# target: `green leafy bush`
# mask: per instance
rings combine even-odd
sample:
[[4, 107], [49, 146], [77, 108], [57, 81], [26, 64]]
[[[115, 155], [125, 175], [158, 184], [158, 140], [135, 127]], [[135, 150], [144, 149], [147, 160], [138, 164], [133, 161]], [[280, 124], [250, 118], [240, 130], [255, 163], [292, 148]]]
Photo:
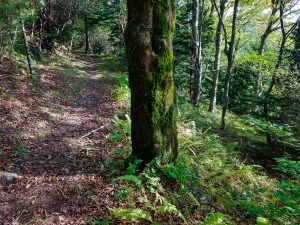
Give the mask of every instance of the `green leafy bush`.
[[162, 167], [162, 169], [164, 173], [169, 179], [176, 180], [183, 182], [190, 181], [197, 178], [197, 176], [188, 168], [186, 164], [182, 163], [174, 164], [176, 163], [171, 163], [166, 165]]
[[279, 158], [275, 158], [275, 159], [277, 163], [277, 167], [276, 165], [275, 169], [287, 174], [290, 174], [293, 178], [298, 179], [300, 179], [300, 163], [299, 161], [295, 161], [291, 160], [291, 156], [289, 154], [285, 154], [283, 157]]

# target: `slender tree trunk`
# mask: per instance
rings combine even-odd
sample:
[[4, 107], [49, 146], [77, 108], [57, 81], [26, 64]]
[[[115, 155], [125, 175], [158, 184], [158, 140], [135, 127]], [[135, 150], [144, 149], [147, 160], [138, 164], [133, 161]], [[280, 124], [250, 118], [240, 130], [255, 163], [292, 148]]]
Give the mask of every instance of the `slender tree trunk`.
[[35, 20], [32, 24], [31, 36], [30, 34], [31, 38], [32, 39], [33, 39], [35, 30]]
[[222, 35], [222, 21], [224, 17], [225, 9], [227, 1], [228, 0], [220, 0], [220, 17], [217, 26], [216, 34], [215, 49], [214, 71], [214, 73], [212, 87], [211, 93], [209, 110], [213, 116], [215, 114], [216, 106], [217, 94], [219, 78], [220, 67], [221, 55]]
[[225, 130], [225, 117], [227, 112], [229, 101], [229, 95], [230, 81], [232, 73], [234, 62], [234, 55], [236, 36], [236, 27], [238, 10], [239, 4], [239, 0], [235, 0], [234, 3], [233, 15], [232, 22], [232, 26], [231, 39], [229, 43], [229, 47], [228, 52], [226, 52], [227, 57], [228, 61], [227, 70], [225, 80], [224, 88], [223, 101], [223, 105], [221, 123], [221, 130]]
[[162, 163], [166, 163], [175, 160], [177, 153], [177, 131], [175, 117], [175, 89], [173, 81], [173, 36], [175, 25], [175, 0], [154, 0], [150, 1], [140, 0], [127, 0], [128, 14], [128, 20], [126, 32], [126, 47], [128, 63], [129, 81], [131, 92], [132, 143], [133, 155], [141, 159], [146, 163], [157, 157]]
[[280, 48], [279, 53], [276, 64], [269, 87], [265, 95], [264, 108], [264, 116], [267, 121], [269, 112], [268, 108], [268, 101], [271, 93], [275, 84], [276, 80], [276, 75], [282, 63], [283, 57], [284, 52], [286, 43], [286, 37], [284, 36], [283, 35]]
[[88, 17], [86, 16], [84, 20], [85, 28], [85, 53], [88, 54], [90, 49], [89, 37], [88, 22]]
[[70, 41], [70, 43], [68, 47], [68, 53], [71, 54], [72, 54], [73, 44], [74, 38], [73, 34], [72, 37]]
[[193, 70], [194, 76], [193, 88], [192, 101], [193, 105], [197, 106], [199, 103], [201, 88], [202, 81], [203, 77], [202, 68], [202, 37], [201, 35], [202, 31], [203, 9], [203, 0], [193, 0], [192, 26], [194, 47], [194, 72]]
[[32, 60], [31, 57], [29, 47], [27, 40], [26, 30], [24, 20], [23, 18], [21, 21], [22, 26], [22, 30], [24, 42], [24, 46], [26, 53], [26, 55], [28, 66], [30, 76], [34, 75], [33, 74]]
[[[275, 0], [274, 3], [274, 5], [272, 9], [270, 17], [268, 21], [268, 25], [267, 25], [266, 29], [260, 39], [260, 45], [258, 51], [258, 57], [261, 57], [264, 53], [264, 51], [267, 39], [272, 32], [272, 28], [275, 22], [275, 17], [278, 10], [277, 4]], [[260, 97], [263, 91], [262, 76], [262, 64], [260, 61], [259, 66], [259, 71], [256, 77], [255, 82], [254, 90], [254, 94], [256, 98]], [[253, 110], [256, 110], [256, 103], [254, 103], [253, 106]]]
[[[297, 31], [295, 38], [295, 49], [296, 51], [300, 51], [300, 22], [298, 21], [298, 26]], [[298, 19], [299, 21], [300, 19]]]
[[17, 38], [19, 26], [17, 23], [16, 28], [14, 32], [13, 39], [11, 45], [11, 47], [9, 55], [10, 60], [13, 60], [14, 50], [15, 43]]
[[120, 4], [119, 20], [119, 24], [121, 33], [120, 41], [121, 40], [120, 44], [120, 48], [124, 46], [124, 45], [125, 40], [124, 42], [125, 36], [124, 38], [126, 23], [126, 18], [125, 14], [126, 14], [125, 10], [126, 8], [126, 4], [125, 0], [120, 0], [119, 4]]
[[291, 68], [294, 73], [295, 71], [298, 75], [299, 77], [300, 71], [300, 22], [298, 22], [298, 26], [297, 31], [295, 37], [295, 44], [293, 58], [292, 68]]
[[[282, 63], [287, 40], [290, 34], [295, 30], [298, 25], [300, 18], [300, 16], [298, 19], [296, 23], [287, 31], [284, 23], [284, 13], [286, 1], [280, 1], [280, 5], [279, 9], [280, 13], [280, 26], [282, 37], [279, 53], [272, 77], [269, 87], [266, 93], [265, 92], [264, 105], [264, 111], [263, 109], [265, 120], [269, 120], [269, 107], [270, 95], [272, 91], [276, 81], [276, 77], [278, 70], [281, 66]], [[268, 144], [272, 144], [271, 135], [267, 134], [267, 140]]]
[[[269, 87], [266, 93], [265, 92], [264, 106], [263, 111], [265, 120], [269, 120], [269, 107], [270, 95], [272, 91], [276, 81], [276, 75], [282, 63], [283, 57], [286, 42], [286, 38], [287, 37], [283, 36], [281, 43], [279, 54], [277, 60], [277, 61], [272, 77]], [[272, 143], [271, 136], [271, 135], [267, 133], [266, 137], [267, 139], [267, 143], [270, 144]]]
[[4, 46], [3, 35], [0, 35], [0, 61], [4, 60], [3, 59], [4, 50]]

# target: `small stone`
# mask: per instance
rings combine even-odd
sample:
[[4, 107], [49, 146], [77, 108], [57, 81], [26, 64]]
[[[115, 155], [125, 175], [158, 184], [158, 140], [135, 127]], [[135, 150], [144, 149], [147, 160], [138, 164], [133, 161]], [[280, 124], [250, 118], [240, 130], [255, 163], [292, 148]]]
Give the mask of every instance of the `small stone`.
[[0, 171], [0, 178], [4, 178], [8, 181], [12, 181], [16, 179], [20, 179], [23, 177], [21, 176], [20, 176], [14, 173], [4, 172], [6, 171]]

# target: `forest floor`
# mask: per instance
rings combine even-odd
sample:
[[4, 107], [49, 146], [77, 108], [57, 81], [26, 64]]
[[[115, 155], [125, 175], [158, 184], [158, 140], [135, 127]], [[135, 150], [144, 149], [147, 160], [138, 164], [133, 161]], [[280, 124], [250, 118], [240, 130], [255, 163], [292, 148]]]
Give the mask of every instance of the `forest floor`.
[[[113, 85], [111, 66], [109, 61], [95, 56], [83, 56], [79, 55], [71, 59], [61, 58], [55, 60], [50, 58], [36, 71], [39, 81], [31, 80], [22, 71], [26, 68], [18, 68], [19, 73], [9, 76], [8, 74], [16, 69], [9, 62], [2, 64], [0, 79], [0, 171], [12, 172], [20, 176], [15, 179], [9, 180], [0, 177], [0, 224], [21, 224], [25, 223], [34, 224], [82, 224], [89, 221], [102, 219], [108, 213], [108, 207], [113, 207], [116, 203], [112, 197], [115, 188], [106, 174], [104, 167], [105, 159], [112, 155], [110, 144], [105, 142], [105, 138], [111, 128], [110, 123], [115, 107], [112, 97]], [[102, 128], [90, 134], [88, 133], [98, 128]]]

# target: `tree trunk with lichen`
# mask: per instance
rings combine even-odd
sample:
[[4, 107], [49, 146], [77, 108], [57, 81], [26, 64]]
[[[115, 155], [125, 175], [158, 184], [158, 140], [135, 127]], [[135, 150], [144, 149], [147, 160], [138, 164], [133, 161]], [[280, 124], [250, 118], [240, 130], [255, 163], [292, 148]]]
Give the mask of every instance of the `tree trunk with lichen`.
[[30, 53], [30, 51], [27, 39], [26, 30], [25, 26], [24, 19], [21, 20], [22, 28], [23, 37], [25, 52], [26, 52], [26, 56], [28, 65], [28, 68], [30, 76], [34, 75], [33, 74], [33, 70], [32, 61]]
[[128, 14], [128, 21], [126, 31], [126, 47], [128, 63], [129, 81], [131, 92], [132, 143], [133, 155], [147, 163], [156, 157], [163, 163], [174, 161], [177, 155], [177, 131], [175, 117], [175, 89], [173, 81], [173, 46], [172, 46], [175, 23], [175, 0], [127, 0]]
[[217, 95], [219, 79], [220, 68], [221, 58], [222, 37], [222, 30], [224, 15], [226, 7], [227, 1], [229, 0], [220, 0], [220, 17], [217, 26], [216, 34], [215, 47], [215, 52], [214, 67], [214, 71], [212, 87], [210, 100], [209, 113], [210, 111], [213, 116], [215, 113], [216, 109]]
[[194, 78], [193, 88], [192, 101], [193, 105], [197, 106], [199, 104], [202, 81], [203, 77], [202, 68], [202, 27], [203, 11], [203, 7], [204, 1], [202, 0], [193, 0], [192, 24], [193, 42], [193, 54], [194, 68], [193, 72]]

